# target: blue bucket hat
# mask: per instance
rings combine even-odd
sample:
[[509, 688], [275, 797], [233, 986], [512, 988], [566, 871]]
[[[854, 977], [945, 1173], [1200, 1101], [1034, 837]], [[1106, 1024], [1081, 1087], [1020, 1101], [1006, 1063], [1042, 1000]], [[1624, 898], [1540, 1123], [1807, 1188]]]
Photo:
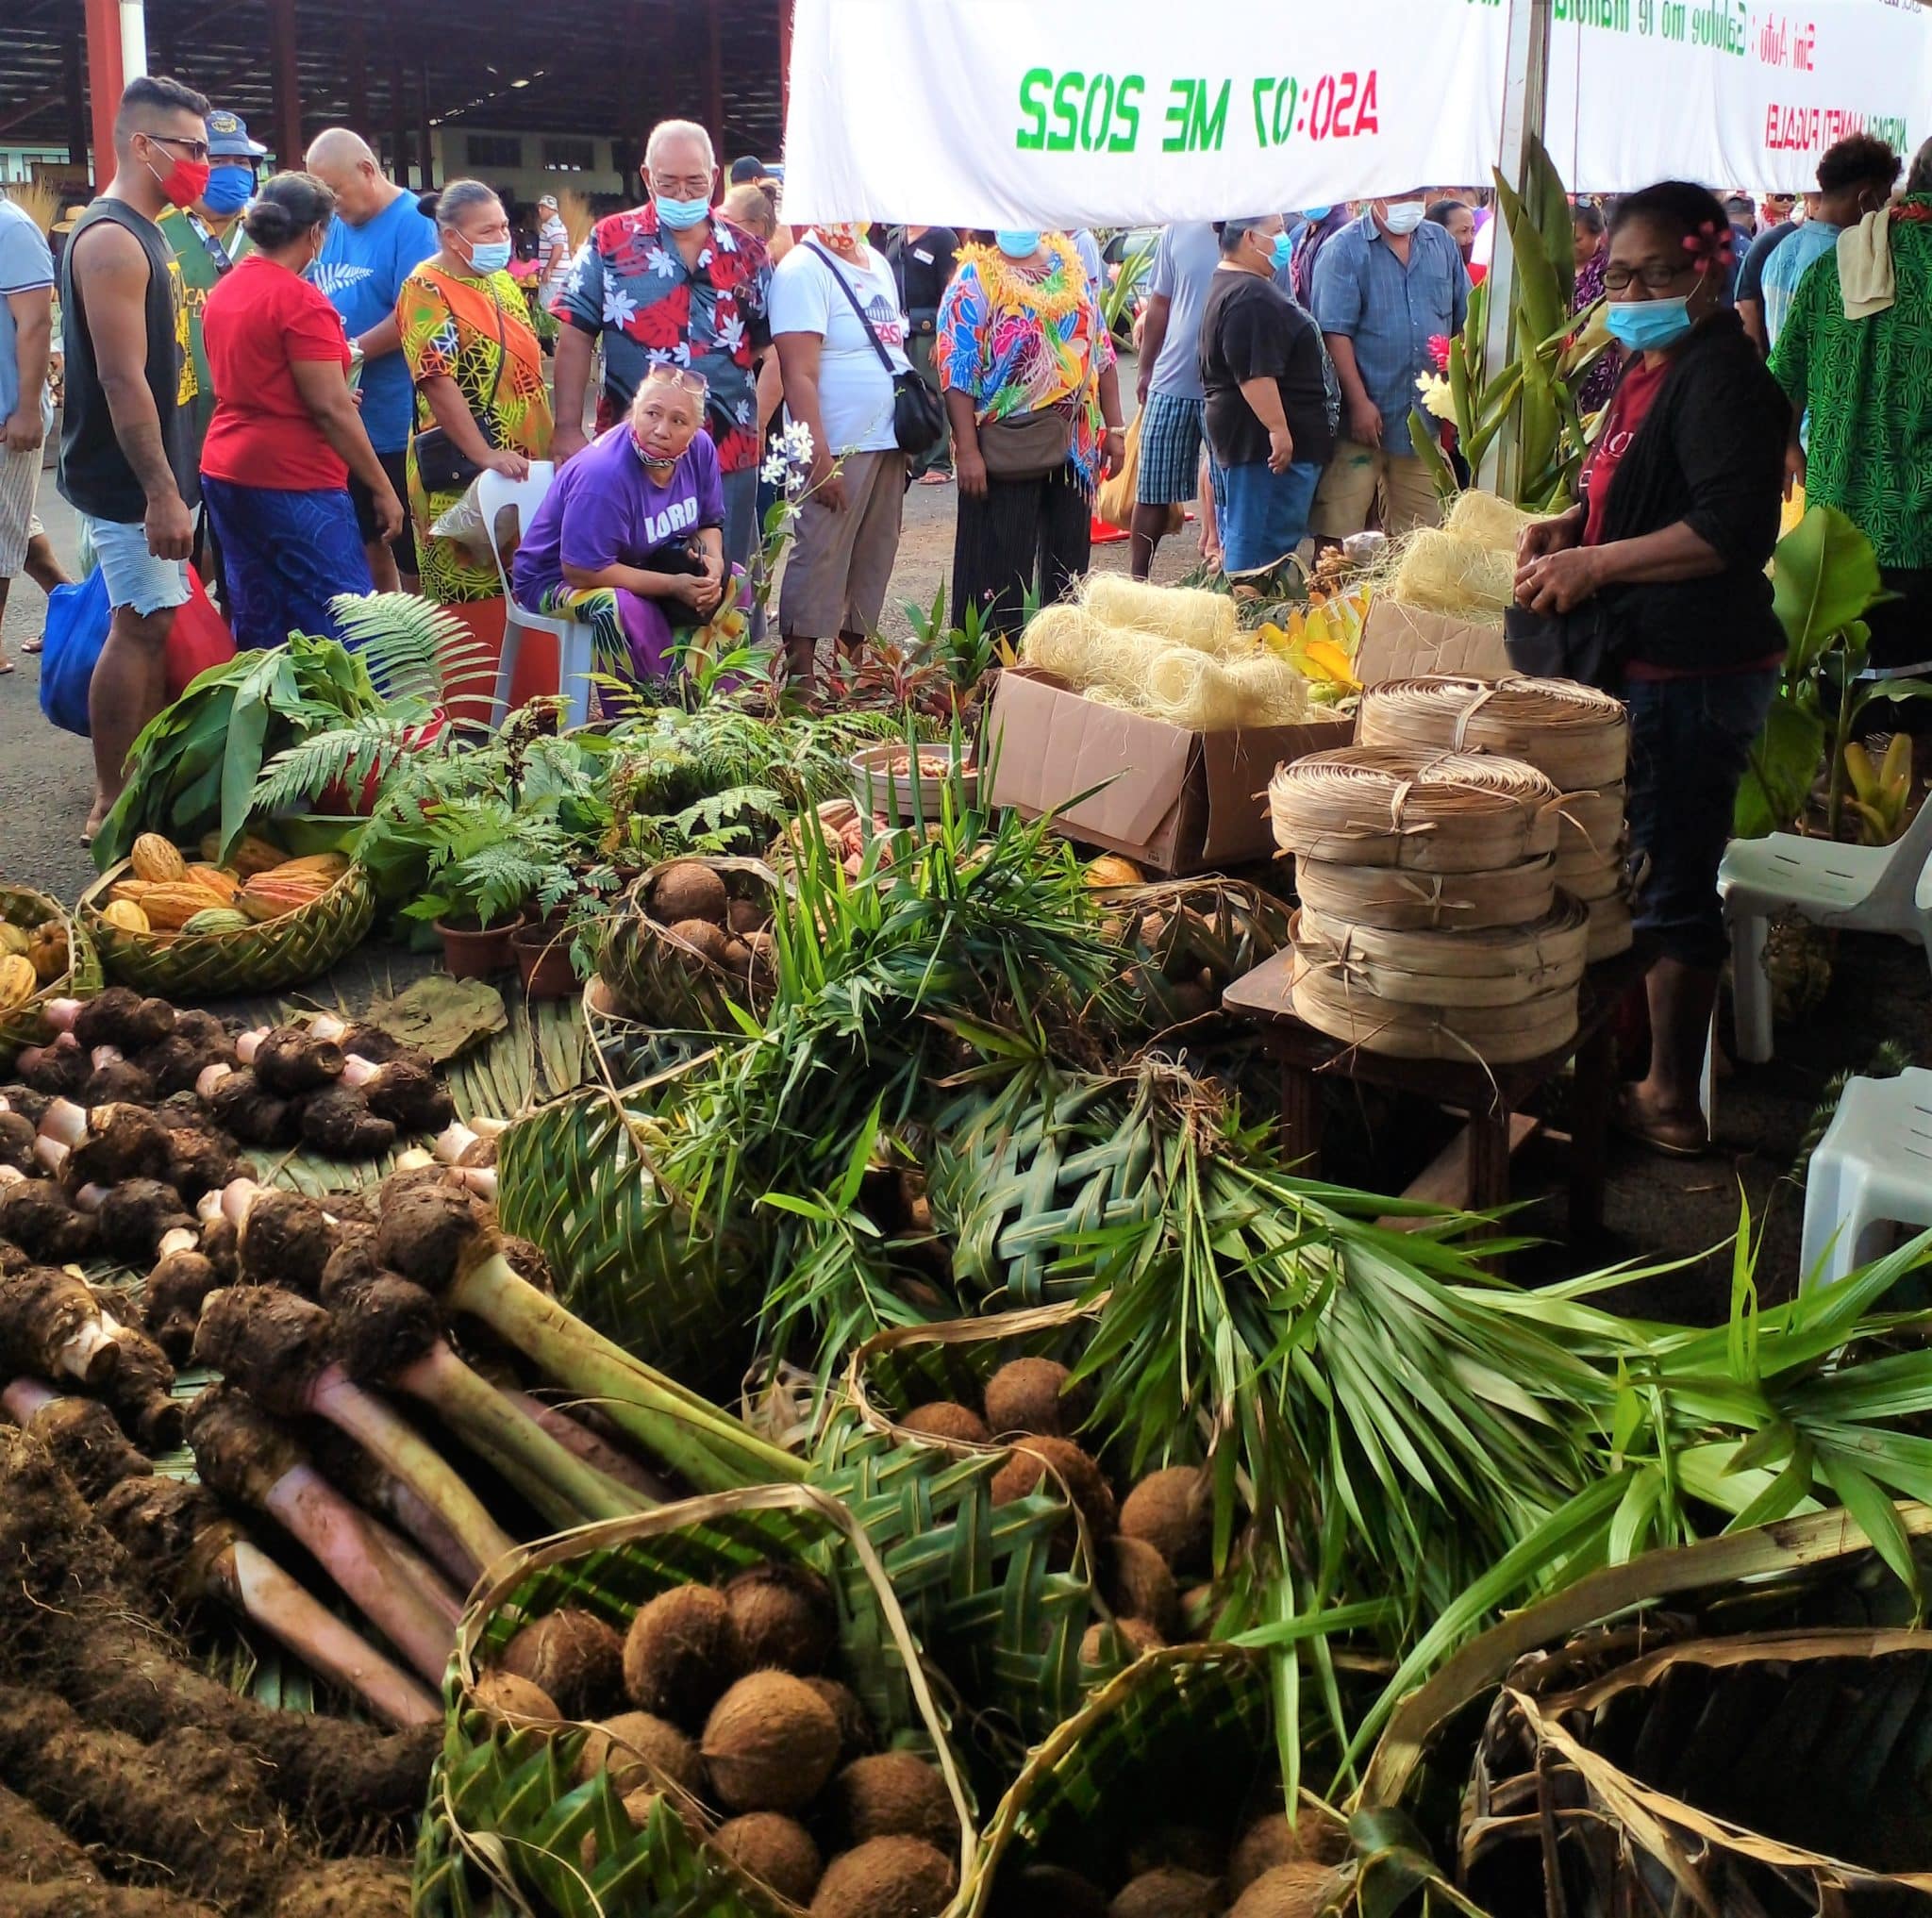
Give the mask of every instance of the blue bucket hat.
[[268, 153], [265, 146], [250, 138], [245, 123], [239, 115], [227, 109], [217, 108], [207, 115], [206, 125], [210, 157], [262, 158]]

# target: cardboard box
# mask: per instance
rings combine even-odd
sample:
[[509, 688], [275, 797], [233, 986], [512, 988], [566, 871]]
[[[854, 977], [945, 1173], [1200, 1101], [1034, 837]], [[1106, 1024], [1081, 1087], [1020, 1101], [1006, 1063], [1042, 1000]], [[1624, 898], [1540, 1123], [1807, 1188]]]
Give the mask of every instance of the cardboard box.
[[[1353, 717], [1203, 734], [1089, 700], [1037, 669], [1022, 666], [1002, 674], [988, 727], [989, 758], [996, 751], [990, 802], [1035, 816], [1051, 811], [1067, 836], [1119, 852], [1153, 872], [1174, 876], [1272, 859], [1276, 852], [1264, 795], [1279, 764], [1353, 742]], [[1378, 602], [1372, 606], [1357, 660], [1363, 683], [1430, 674], [1507, 674], [1500, 628], [1476, 626]]]

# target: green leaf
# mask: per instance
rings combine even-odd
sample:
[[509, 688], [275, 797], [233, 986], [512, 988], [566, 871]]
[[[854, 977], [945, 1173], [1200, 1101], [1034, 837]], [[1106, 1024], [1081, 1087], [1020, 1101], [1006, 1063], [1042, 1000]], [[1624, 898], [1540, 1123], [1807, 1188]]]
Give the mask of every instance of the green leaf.
[[1826, 735], [1824, 722], [1812, 710], [1782, 696], [1772, 703], [1762, 733], [1751, 751], [1747, 771], [1739, 790], [1732, 828], [1739, 838], [1756, 838], [1790, 829], [1803, 810], [1824, 759]]
[[1886, 1563], [1910, 1591], [1916, 1606], [1923, 1606], [1924, 1595], [1916, 1559], [1895, 1506], [1868, 1476], [1846, 1459], [1821, 1452], [1816, 1467]]
[[1428, 471], [1439, 498], [1449, 499], [1461, 490], [1441, 451], [1433, 424], [1419, 407], [1411, 406], [1408, 417], [1408, 433], [1415, 451]]
[[1788, 652], [1785, 669], [1788, 678], [1802, 677], [1835, 637], [1861, 616], [1883, 589], [1875, 552], [1868, 537], [1840, 510], [1826, 505], [1811, 506], [1796, 526], [1778, 542], [1774, 562], [1774, 609], [1787, 635]]

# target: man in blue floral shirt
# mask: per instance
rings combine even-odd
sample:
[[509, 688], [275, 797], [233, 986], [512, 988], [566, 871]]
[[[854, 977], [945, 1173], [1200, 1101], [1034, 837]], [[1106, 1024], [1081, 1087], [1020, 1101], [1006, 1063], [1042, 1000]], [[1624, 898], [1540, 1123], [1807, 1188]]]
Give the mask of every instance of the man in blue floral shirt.
[[595, 415], [599, 431], [624, 418], [649, 365], [666, 363], [701, 374], [708, 384], [705, 424], [717, 444], [725, 497], [724, 548], [732, 564], [746, 564], [757, 533], [756, 492], [758, 460], [755, 360], [770, 344], [767, 304], [771, 269], [763, 242], [710, 207], [718, 172], [708, 134], [695, 123], [667, 120], [654, 128], [646, 146], [645, 175], [652, 197], [644, 206], [600, 220], [575, 260], [553, 311], [565, 325], [556, 349], [554, 456], [560, 463], [583, 447], [582, 416], [595, 340], [603, 339], [606, 371]]

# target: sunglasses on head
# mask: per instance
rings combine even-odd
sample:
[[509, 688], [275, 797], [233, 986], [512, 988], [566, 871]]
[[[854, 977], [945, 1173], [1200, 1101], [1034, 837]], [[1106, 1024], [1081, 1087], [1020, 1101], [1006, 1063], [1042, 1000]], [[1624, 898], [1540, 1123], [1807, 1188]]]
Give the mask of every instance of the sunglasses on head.
[[707, 379], [697, 373], [666, 365], [658, 364], [651, 367], [645, 375], [646, 381], [655, 380], [670, 383], [683, 391], [701, 397], [705, 396], [708, 391]]

